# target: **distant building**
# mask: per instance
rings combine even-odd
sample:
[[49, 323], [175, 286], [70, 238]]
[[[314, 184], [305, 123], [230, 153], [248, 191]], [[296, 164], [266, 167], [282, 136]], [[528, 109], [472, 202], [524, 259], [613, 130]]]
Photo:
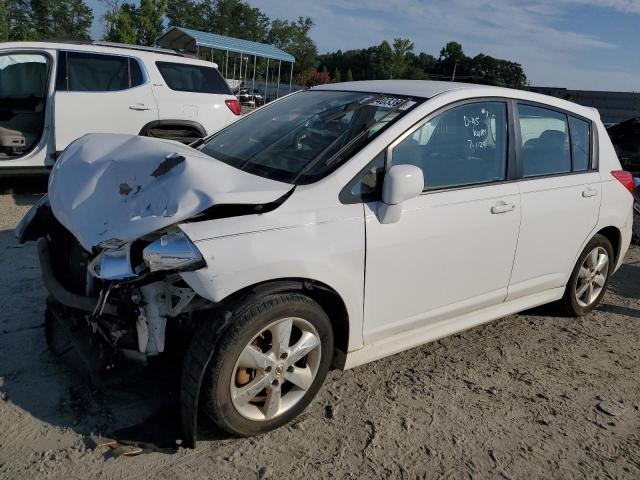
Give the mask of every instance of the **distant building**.
[[634, 117], [640, 117], [640, 93], [628, 92], [591, 91], [579, 90], [570, 90], [565, 88], [549, 87], [529, 87], [530, 91], [560, 98], [586, 106], [596, 108], [599, 112], [604, 124], [608, 126], [619, 123]]

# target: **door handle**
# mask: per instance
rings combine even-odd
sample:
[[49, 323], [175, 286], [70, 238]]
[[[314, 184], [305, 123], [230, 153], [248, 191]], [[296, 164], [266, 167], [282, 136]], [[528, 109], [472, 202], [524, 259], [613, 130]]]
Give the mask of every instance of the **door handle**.
[[492, 207], [491, 208], [491, 213], [494, 214], [500, 214], [509, 212], [514, 210], [516, 205], [512, 203], [500, 202]]
[[143, 111], [150, 110], [153, 108], [146, 105], [139, 103], [138, 104], [132, 105], [129, 106], [129, 109], [139, 111]]
[[598, 195], [598, 190], [594, 189], [590, 187], [587, 187], [586, 189], [582, 191], [582, 197], [586, 198], [596, 196]]

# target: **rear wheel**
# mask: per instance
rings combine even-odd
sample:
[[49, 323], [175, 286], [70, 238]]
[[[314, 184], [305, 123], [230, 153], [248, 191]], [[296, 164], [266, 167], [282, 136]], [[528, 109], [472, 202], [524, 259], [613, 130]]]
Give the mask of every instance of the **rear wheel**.
[[597, 307], [605, 293], [613, 266], [614, 255], [612, 246], [609, 240], [601, 235], [596, 235], [587, 245], [578, 259], [571, 276], [561, 303], [565, 312], [573, 316], [583, 316]]
[[235, 435], [248, 436], [268, 431], [284, 425], [304, 410], [316, 394], [325, 378], [330, 366], [333, 350], [333, 335], [330, 322], [326, 314], [318, 304], [306, 296], [291, 293], [266, 297], [241, 314], [223, 334], [215, 348], [202, 385], [204, 410], [219, 427]]

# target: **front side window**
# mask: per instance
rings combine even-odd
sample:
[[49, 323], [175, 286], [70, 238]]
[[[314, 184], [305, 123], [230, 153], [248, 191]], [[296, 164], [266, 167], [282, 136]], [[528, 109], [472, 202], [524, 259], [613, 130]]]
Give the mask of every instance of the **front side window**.
[[524, 177], [528, 177], [571, 172], [571, 159], [569, 143], [569, 134], [567, 116], [563, 113], [536, 106], [518, 104], [518, 112], [520, 119], [522, 162], [522, 173]]
[[178, 91], [194, 92], [199, 93], [218, 94], [231, 95], [232, 93], [229, 87], [216, 68], [203, 66], [168, 62], [156, 62], [157, 68], [170, 89]]
[[423, 171], [426, 190], [494, 182], [506, 179], [507, 163], [507, 108], [505, 102], [479, 102], [455, 107], [433, 117], [417, 129], [393, 148], [391, 156], [391, 164], [410, 164], [420, 167]]
[[357, 92], [310, 90], [295, 94], [266, 106], [243, 118], [219, 132], [200, 147], [204, 153], [239, 169], [275, 180], [295, 184], [313, 183], [329, 174], [417, 104], [415, 100], [398, 96]]

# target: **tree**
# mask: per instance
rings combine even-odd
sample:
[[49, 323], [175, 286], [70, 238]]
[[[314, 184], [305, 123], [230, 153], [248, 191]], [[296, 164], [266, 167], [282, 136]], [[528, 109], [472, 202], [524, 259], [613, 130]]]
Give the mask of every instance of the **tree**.
[[351, 70], [352, 76], [358, 79], [384, 79], [388, 78], [419, 79], [431, 78], [435, 79], [450, 80], [455, 68], [456, 74], [455, 79], [461, 81], [508, 86], [514, 88], [525, 88], [527, 84], [526, 76], [520, 64], [510, 61], [493, 58], [483, 54], [470, 58], [465, 55], [461, 44], [451, 41], [441, 50], [438, 58], [423, 52], [417, 54], [413, 53], [413, 44], [407, 39], [395, 39], [392, 46], [384, 40], [380, 45], [365, 49], [331, 52], [319, 56], [319, 68], [326, 68], [330, 71], [338, 70], [344, 72]]
[[374, 78], [389, 79], [393, 77], [394, 59], [394, 53], [389, 43], [385, 40], [377, 47], [377, 58], [376, 67], [378, 75], [374, 75]]
[[207, 31], [213, 32], [223, 35], [255, 41], [264, 41], [268, 33], [269, 21], [269, 17], [257, 8], [253, 8], [246, 3], [240, 0], [216, 0], [215, 7], [210, 13], [211, 17], [206, 19], [206, 23], [209, 27]]
[[346, 81], [349, 82], [353, 81], [353, 75], [351, 69], [348, 69], [346, 73]]
[[207, 20], [211, 19], [215, 6], [210, 0], [204, 2], [200, 2], [193, 0], [172, 0], [168, 2], [167, 11], [168, 27], [184, 27], [203, 31], [207, 31]]
[[151, 46], [155, 45], [156, 40], [164, 31], [163, 21], [167, 8], [167, 0], [141, 0], [137, 11], [137, 15], [134, 16], [134, 24], [137, 35], [137, 43], [141, 45]]
[[93, 18], [93, 14], [91, 8], [82, 0], [31, 0], [30, 5], [30, 17], [34, 38], [39, 40], [51, 38], [65, 38], [86, 39], [90, 38], [89, 31]]
[[336, 68], [333, 73], [333, 82], [338, 83], [342, 81], [341, 78], [341, 73], [339, 69], [337, 68]]
[[107, 25], [107, 29], [103, 38], [108, 41], [121, 43], [134, 44], [138, 41], [138, 37], [135, 25], [135, 18], [137, 14], [137, 8], [132, 4], [125, 3], [116, 7], [111, 11], [104, 13], [104, 19]]
[[297, 21], [275, 20], [272, 21], [266, 41], [287, 52], [294, 56], [296, 60], [294, 67], [294, 74], [298, 74], [316, 68], [318, 54], [316, 45], [310, 37], [309, 33], [314, 24], [310, 18], [299, 17]]
[[405, 78], [403, 75], [407, 67], [406, 63], [407, 55], [413, 52], [414, 44], [409, 39], [395, 38], [393, 45], [393, 55], [391, 73], [391, 78]]
[[0, 22], [3, 22], [0, 26], [0, 40], [4, 41], [29, 40], [34, 38], [34, 32], [31, 23], [31, 8], [28, 0], [0, 0]]
[[104, 40], [116, 42], [152, 46], [163, 32], [163, 20], [167, 7], [166, 0], [141, 0], [139, 7], [132, 3], [112, 4], [111, 10], [105, 13], [104, 18], [107, 24], [107, 30], [104, 36]]

